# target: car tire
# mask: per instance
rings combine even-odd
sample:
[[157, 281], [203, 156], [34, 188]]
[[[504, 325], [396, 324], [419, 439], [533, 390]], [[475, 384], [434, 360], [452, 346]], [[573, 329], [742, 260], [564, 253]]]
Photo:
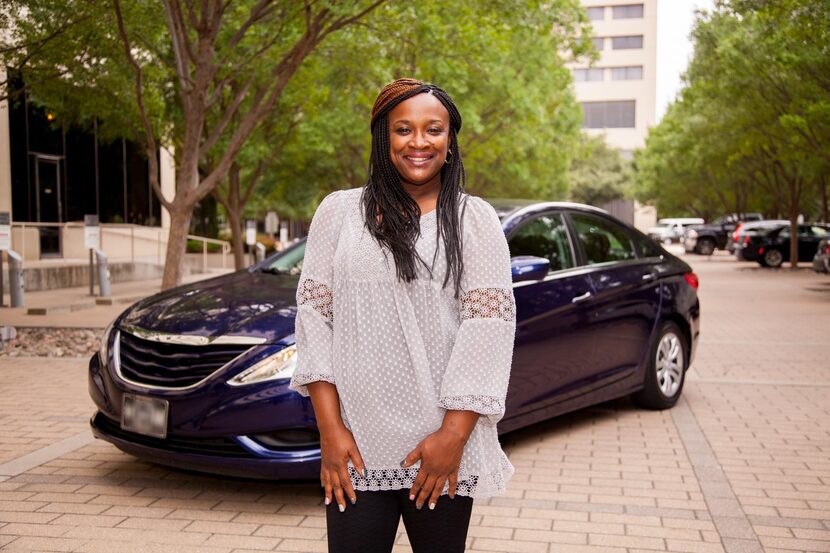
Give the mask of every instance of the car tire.
[[762, 258], [763, 262], [763, 266], [768, 267], [775, 268], [779, 267], [783, 264], [784, 260], [782, 252], [780, 250], [773, 248], [765, 250]]
[[643, 389], [633, 394], [632, 398], [635, 404], [642, 408], [660, 410], [673, 407], [680, 398], [685, 380], [687, 353], [688, 346], [684, 334], [676, 323], [669, 321], [664, 321], [661, 325], [649, 352], [649, 356], [646, 362], [646, 366]]
[[716, 245], [714, 241], [710, 239], [703, 239], [698, 241], [695, 250], [697, 254], [704, 255], [712, 255], [716, 249]]

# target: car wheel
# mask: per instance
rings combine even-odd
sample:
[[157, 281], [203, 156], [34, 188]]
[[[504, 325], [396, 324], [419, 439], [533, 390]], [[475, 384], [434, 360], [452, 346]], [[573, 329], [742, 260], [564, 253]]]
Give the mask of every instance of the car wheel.
[[635, 403], [640, 407], [659, 410], [669, 408], [675, 405], [681, 394], [685, 379], [687, 352], [687, 345], [683, 333], [677, 324], [667, 320], [661, 325], [655, 341], [651, 348], [647, 362], [643, 389], [631, 396]]
[[704, 240], [699, 240], [696, 249], [697, 253], [701, 255], [712, 255], [715, 250], [715, 244], [713, 240], [707, 239], [702, 239]]
[[783, 255], [781, 251], [777, 249], [769, 249], [764, 252], [763, 257], [764, 265], [768, 267], [776, 268], [781, 266], [784, 260]]

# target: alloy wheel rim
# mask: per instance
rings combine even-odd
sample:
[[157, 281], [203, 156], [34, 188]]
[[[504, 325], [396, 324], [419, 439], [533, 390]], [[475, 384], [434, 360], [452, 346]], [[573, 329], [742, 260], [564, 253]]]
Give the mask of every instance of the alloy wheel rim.
[[771, 266], [777, 266], [781, 264], [783, 260], [782, 254], [777, 250], [769, 250], [765, 255], [767, 264]]
[[658, 345], [655, 360], [655, 364], [657, 376], [657, 383], [663, 395], [667, 397], [673, 397], [679, 390], [683, 375], [683, 367], [684, 359], [681, 339], [672, 331], [663, 335]]

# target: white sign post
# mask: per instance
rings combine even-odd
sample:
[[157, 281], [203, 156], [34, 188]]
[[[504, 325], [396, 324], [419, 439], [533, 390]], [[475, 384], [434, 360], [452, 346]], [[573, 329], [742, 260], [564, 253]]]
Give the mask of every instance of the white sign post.
[[251, 255], [252, 264], [255, 262], [253, 245], [254, 246], [256, 242], [256, 220], [246, 220], [246, 243], [249, 247], [249, 251]]
[[10, 216], [10, 212], [0, 212], [0, 308], [5, 306], [2, 293], [4, 287], [3, 264], [3, 256], [2, 251], [11, 250], [11, 237]]
[[278, 232], [279, 219], [275, 211], [269, 211], [266, 216], [265, 221], [265, 232], [273, 239], [275, 234]]
[[100, 246], [100, 230], [98, 214], [88, 214], [84, 216], [84, 240], [85, 246], [89, 251], [89, 279], [90, 295], [94, 297], [94, 267], [93, 254], [94, 250]]

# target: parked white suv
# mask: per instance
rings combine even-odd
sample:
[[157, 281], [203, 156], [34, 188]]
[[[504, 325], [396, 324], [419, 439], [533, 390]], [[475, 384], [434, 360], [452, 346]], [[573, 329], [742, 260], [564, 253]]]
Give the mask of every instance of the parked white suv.
[[679, 241], [688, 226], [701, 224], [705, 223], [703, 218], [664, 218], [657, 221], [657, 225], [648, 229], [648, 235], [656, 241], [668, 244], [674, 242]]

